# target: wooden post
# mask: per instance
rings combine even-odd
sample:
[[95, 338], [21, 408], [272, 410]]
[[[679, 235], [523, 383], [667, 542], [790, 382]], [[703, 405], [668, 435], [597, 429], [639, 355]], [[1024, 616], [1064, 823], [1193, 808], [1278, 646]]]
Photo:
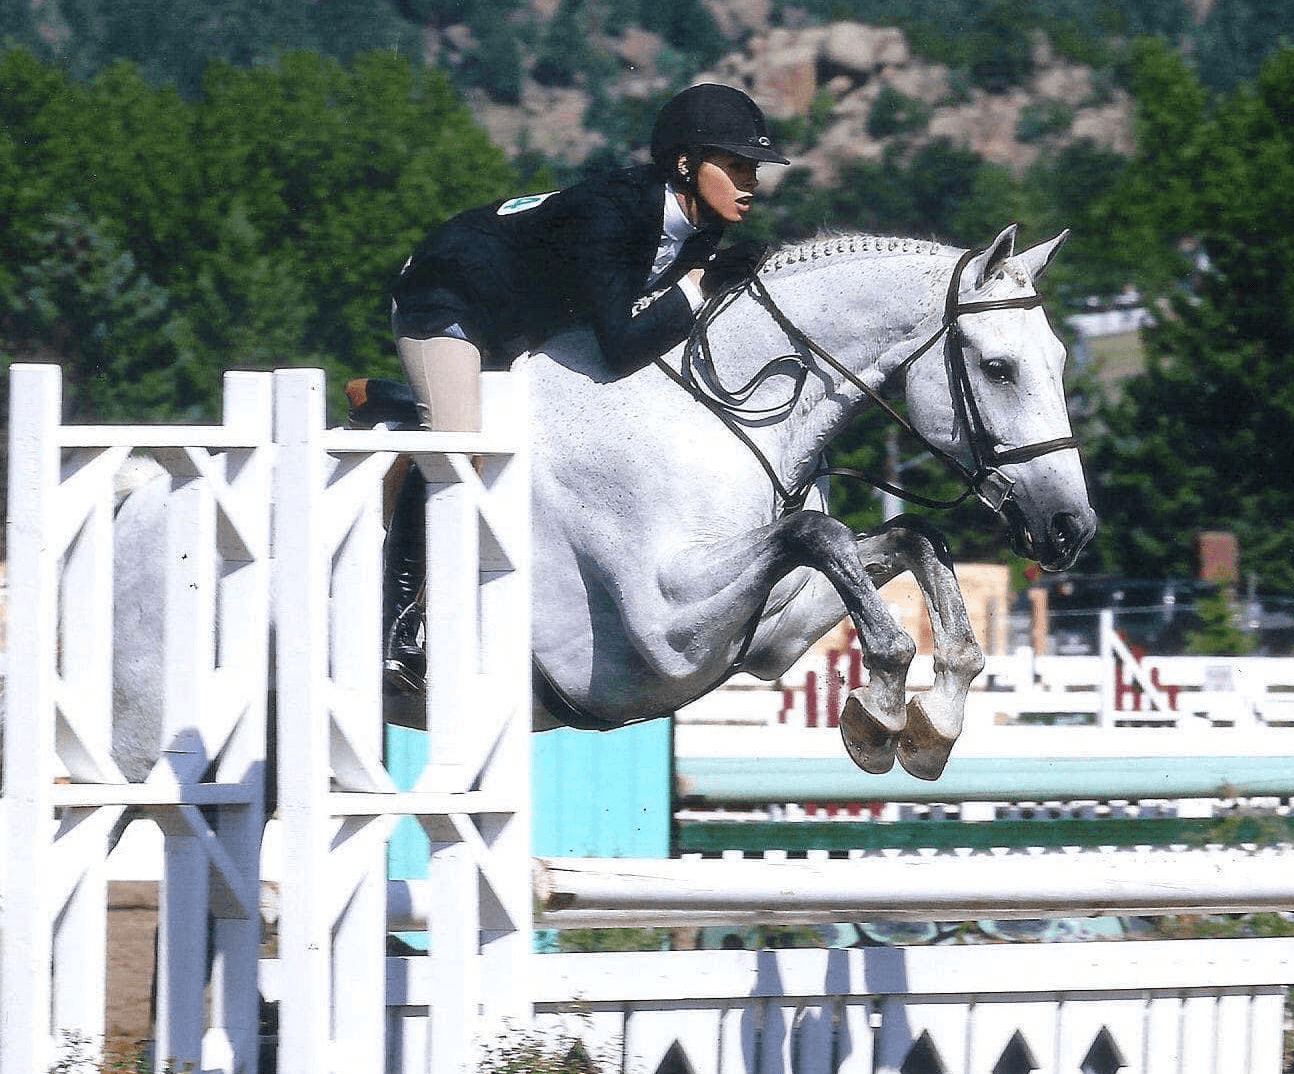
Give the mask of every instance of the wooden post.
[[55, 546], [53, 517], [59, 474], [60, 373], [56, 367], [11, 366], [8, 544], [9, 618], [8, 678], [5, 685], [4, 812], [4, 869], [0, 873], [0, 888], [3, 892], [4, 928], [0, 932], [0, 1074], [30, 1074], [51, 1066], [50, 980], [53, 922], [47, 895], [30, 878], [50, 875], [53, 858], [50, 836], [53, 808], [58, 562], [61, 549]]
[[291, 567], [277, 571], [275, 613], [279, 718], [278, 751], [279, 814], [283, 848], [279, 955], [285, 987], [279, 1000], [279, 1067], [323, 1074], [334, 1069], [331, 1042], [331, 922], [327, 881], [328, 845], [332, 823], [328, 806], [329, 756], [329, 709], [325, 694], [327, 647], [327, 552], [323, 538], [322, 513], [325, 456], [320, 443], [325, 413], [323, 373], [316, 370], [282, 370], [275, 372], [276, 510], [275, 546], [277, 562]]
[[1035, 655], [1045, 655], [1047, 651], [1047, 640], [1049, 629], [1048, 591], [1044, 586], [1034, 585], [1027, 590], [1031, 614], [1031, 644]]

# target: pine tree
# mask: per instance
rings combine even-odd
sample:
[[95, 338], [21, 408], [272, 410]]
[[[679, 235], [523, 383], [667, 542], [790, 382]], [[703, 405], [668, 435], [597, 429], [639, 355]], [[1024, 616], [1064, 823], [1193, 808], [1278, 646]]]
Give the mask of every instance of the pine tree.
[[1228, 528], [1239, 537], [1242, 572], [1279, 589], [1294, 589], [1294, 470], [1289, 463], [1294, 431], [1294, 253], [1294, 211], [1287, 196], [1294, 179], [1294, 48], [1285, 48], [1266, 64], [1257, 81], [1224, 97], [1165, 165], [1164, 189], [1192, 189], [1178, 204], [1176, 222], [1195, 235], [1208, 258], [1190, 292], [1179, 293], [1145, 337], [1151, 363], [1145, 374], [1125, 383], [1123, 399], [1105, 409], [1108, 432], [1093, 455], [1102, 557], [1107, 568], [1130, 574], [1179, 575], [1189, 574], [1191, 537], [1198, 528]]

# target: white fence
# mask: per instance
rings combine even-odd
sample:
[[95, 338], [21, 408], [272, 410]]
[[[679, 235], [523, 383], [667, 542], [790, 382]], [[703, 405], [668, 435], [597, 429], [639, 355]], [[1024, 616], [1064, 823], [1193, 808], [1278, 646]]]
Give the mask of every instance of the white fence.
[[640, 1074], [777, 1074], [1069, 1074], [1277, 1074], [1281, 1069], [1282, 1008], [1286, 984], [1294, 973], [1294, 949], [1289, 941], [1208, 940], [1147, 942], [832, 950], [699, 951], [618, 955], [567, 954], [538, 959], [537, 1022], [550, 1031], [582, 1036], [603, 1070]]
[[[102, 1039], [105, 980], [106, 860], [127, 810], [144, 812], [167, 832], [158, 939], [156, 1043], [161, 1054], [199, 1060], [215, 1069], [254, 1069], [257, 1046], [258, 851], [263, 811], [269, 569], [271, 402], [268, 379], [235, 374], [226, 379], [227, 424], [213, 428], [134, 429], [62, 426], [58, 369], [16, 366], [11, 371], [8, 667], [4, 720], [4, 845], [0, 1068], [7, 1074], [50, 1070], [61, 1035]], [[166, 751], [146, 782], [129, 784], [113, 760], [113, 477], [133, 448], [148, 448], [171, 472], [176, 494], [166, 516], [165, 599], [156, 591], [132, 594], [142, 613], [162, 617], [167, 656], [161, 702]]]
[[[385, 1070], [393, 1050], [405, 1070], [469, 1070], [481, 1020], [526, 1016], [531, 923], [529, 863], [529, 509], [524, 380], [503, 374], [484, 377], [485, 429], [480, 435], [327, 431], [323, 375], [313, 371], [226, 375], [223, 426], [159, 428], [63, 426], [58, 368], [15, 365], [11, 372], [8, 672], [4, 718], [2, 925], [0, 929], [0, 1073], [39, 1074], [67, 1057], [62, 1043], [104, 1039], [106, 876], [122, 822], [144, 816], [163, 832], [157, 962], [156, 1060], [181, 1069], [251, 1073], [258, 1065], [258, 978], [278, 1006], [278, 1070], [353, 1073]], [[398, 793], [383, 766], [380, 642], [382, 478], [400, 451], [416, 456], [428, 477], [430, 678], [427, 719], [436, 754], [412, 790]], [[387, 1034], [386, 836], [401, 815], [415, 816], [432, 841], [434, 888], [426, 965], [434, 987], [403, 1020], [436, 1021], [436, 1051], [407, 1045], [413, 1034]], [[143, 779], [130, 783], [114, 763], [114, 602], [118, 624], [163, 617], [160, 758]], [[142, 448], [171, 473], [163, 548], [149, 588], [114, 588], [114, 478], [124, 461]], [[266, 698], [272, 672], [277, 689], [280, 902], [276, 960], [261, 962], [260, 861], [266, 770]], [[272, 625], [278, 666], [269, 667]]]
[[[21, 366], [12, 370], [9, 672], [5, 713], [3, 925], [0, 929], [0, 1073], [39, 1074], [56, 1064], [60, 1033], [103, 1037], [105, 880], [119, 824], [134, 810], [164, 832], [158, 961], [157, 1060], [240, 1074], [257, 1070], [257, 988], [278, 1007], [279, 1072], [475, 1071], [482, 1045], [505, 1019], [576, 1028], [615, 1070], [720, 1072], [933, 1071], [1278, 1071], [1282, 989], [1294, 976], [1290, 940], [1147, 944], [925, 950], [665, 953], [531, 957], [528, 736], [529, 565], [524, 380], [486, 377], [486, 429], [481, 435], [331, 432], [324, 427], [324, 383], [319, 373], [233, 374], [226, 380], [226, 424], [212, 428], [79, 428], [60, 425], [57, 370]], [[164, 585], [134, 595], [140, 615], [164, 616], [163, 755], [143, 781], [127, 782], [112, 757], [113, 475], [133, 449], [146, 449], [171, 472]], [[430, 761], [413, 790], [398, 793], [383, 766], [378, 651], [381, 478], [399, 451], [416, 455], [428, 476]], [[861, 873], [834, 875], [816, 906], [826, 914], [900, 913], [915, 895], [918, 875], [960, 877], [950, 894], [920, 911], [944, 915], [1073, 912], [1062, 873], [1026, 856], [1003, 861], [886, 855], [843, 863], [871, 874], [873, 902], [859, 902]], [[718, 862], [704, 870], [709, 896], [683, 885], [655, 907], [613, 905], [608, 878], [627, 876], [628, 902], [662, 898], [643, 878], [669, 863], [586, 866], [584, 894], [559, 887], [544, 920], [561, 927], [561, 912], [663, 914], [672, 923], [740, 918], [792, 919], [817, 866], [797, 862], [773, 880]], [[1176, 902], [1123, 898], [1120, 908], [1286, 906], [1287, 859], [1210, 861], [1190, 855], [1148, 866], [1175, 884]], [[394, 817], [414, 815], [432, 842], [432, 878], [414, 897], [429, 954], [388, 959], [384, 946], [391, 919], [384, 849]], [[280, 913], [276, 957], [258, 960], [266, 685], [277, 682]], [[1022, 901], [1020, 878], [1032, 869], [1053, 878], [1053, 905]], [[1232, 899], [1206, 895], [1222, 867], [1234, 871]], [[1106, 882], [1116, 888], [1132, 874], [1106, 859]]]
[[[1135, 660], [1108, 630], [1109, 646], [1101, 656], [1037, 656], [1027, 647], [1009, 655], [987, 656], [985, 670], [974, 683], [967, 702], [967, 727], [978, 730], [1031, 718], [1066, 717], [1102, 726], [1177, 726], [1286, 727], [1294, 725], [1294, 658], [1200, 657], [1145, 657]], [[835, 727], [847, 692], [865, 681], [861, 656], [855, 639], [848, 649], [811, 652], [778, 680], [771, 684], [747, 675], [736, 676], [723, 687], [681, 711], [680, 722], [821, 728]], [[933, 681], [932, 658], [919, 655], [913, 662], [908, 681], [911, 689], [927, 689]]]

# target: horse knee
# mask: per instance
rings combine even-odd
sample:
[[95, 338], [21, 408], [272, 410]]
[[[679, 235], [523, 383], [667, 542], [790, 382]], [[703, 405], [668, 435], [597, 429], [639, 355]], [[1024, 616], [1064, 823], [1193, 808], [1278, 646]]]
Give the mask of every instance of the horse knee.
[[906, 632], [896, 628], [892, 635], [882, 641], [868, 639], [863, 663], [872, 673], [900, 677], [905, 675], [916, 653], [916, 643]]
[[788, 515], [779, 526], [778, 537], [784, 559], [797, 565], [820, 568], [832, 563], [843, 564], [857, 559], [855, 539], [850, 529], [837, 519], [818, 511], [802, 510]]
[[968, 635], [957, 639], [947, 647], [941, 658], [936, 659], [936, 673], [942, 670], [951, 674], [957, 679], [969, 682], [981, 673], [985, 665], [985, 657], [982, 649], [973, 636]]
[[953, 569], [953, 558], [945, 537], [942, 532], [928, 520], [918, 515], [902, 514], [883, 523], [882, 531], [893, 540], [910, 556], [919, 556], [928, 551], [943, 565]]

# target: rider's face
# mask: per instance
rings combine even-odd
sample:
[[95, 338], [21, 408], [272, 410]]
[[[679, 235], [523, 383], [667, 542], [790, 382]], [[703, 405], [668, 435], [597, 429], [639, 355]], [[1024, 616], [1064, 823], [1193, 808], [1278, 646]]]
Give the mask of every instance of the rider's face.
[[757, 175], [757, 162], [721, 150], [711, 150], [704, 155], [696, 176], [696, 191], [700, 200], [710, 211], [729, 224], [739, 222], [751, 208], [759, 181]]

